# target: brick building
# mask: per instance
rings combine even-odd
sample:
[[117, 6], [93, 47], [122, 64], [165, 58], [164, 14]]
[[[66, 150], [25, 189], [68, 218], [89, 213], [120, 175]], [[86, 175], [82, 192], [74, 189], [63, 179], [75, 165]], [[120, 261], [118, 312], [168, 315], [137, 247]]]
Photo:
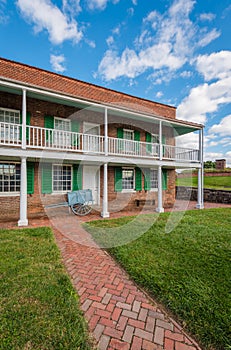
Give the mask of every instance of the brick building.
[[226, 159], [217, 159], [215, 162], [215, 166], [217, 170], [224, 170], [226, 167]]
[[[0, 220], [6, 220], [10, 217], [19, 219], [18, 224], [22, 226], [28, 224], [28, 218], [45, 214], [43, 209], [46, 205], [66, 200], [66, 194], [70, 191], [91, 188], [95, 205], [103, 217], [108, 217], [110, 211], [136, 208], [144, 204], [161, 213], [165, 207], [173, 206], [175, 198], [175, 168], [198, 168], [199, 189], [198, 194], [198, 209], [203, 207], [202, 185], [203, 125], [176, 120], [176, 109], [170, 106], [132, 96], [23, 64], [0, 58]], [[176, 136], [198, 131], [200, 135], [198, 149], [188, 149], [175, 146]]]

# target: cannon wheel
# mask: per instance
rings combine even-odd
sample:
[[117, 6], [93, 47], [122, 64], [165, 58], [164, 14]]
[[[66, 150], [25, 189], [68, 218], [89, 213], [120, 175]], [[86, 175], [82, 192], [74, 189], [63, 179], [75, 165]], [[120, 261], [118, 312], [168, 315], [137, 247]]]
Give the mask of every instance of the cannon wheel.
[[75, 215], [84, 216], [90, 213], [92, 209], [92, 207], [87, 203], [82, 204], [78, 203], [71, 206], [72, 213], [73, 212]]

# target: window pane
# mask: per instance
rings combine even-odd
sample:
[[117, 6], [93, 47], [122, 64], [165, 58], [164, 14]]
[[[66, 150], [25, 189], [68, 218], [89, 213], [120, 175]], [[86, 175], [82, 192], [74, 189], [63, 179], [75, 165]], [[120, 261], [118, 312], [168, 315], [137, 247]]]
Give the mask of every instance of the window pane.
[[54, 165], [53, 168], [53, 190], [56, 191], [70, 191], [71, 189], [71, 182], [72, 176], [71, 178], [72, 171], [72, 167], [70, 166]]
[[150, 184], [152, 189], [154, 189], [158, 188], [158, 174], [157, 170], [155, 170], [151, 169], [150, 174]]
[[8, 192], [16, 192], [20, 191], [20, 164], [8, 163], [0, 163], [0, 191], [1, 193]]
[[134, 189], [134, 169], [123, 169], [122, 172], [122, 189]]

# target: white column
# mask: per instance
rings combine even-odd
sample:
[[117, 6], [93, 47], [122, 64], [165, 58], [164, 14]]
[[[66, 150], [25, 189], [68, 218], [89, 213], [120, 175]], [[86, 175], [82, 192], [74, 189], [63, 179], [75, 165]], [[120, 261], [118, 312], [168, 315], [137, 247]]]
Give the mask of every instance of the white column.
[[104, 176], [103, 193], [103, 206], [102, 210], [101, 215], [103, 218], [107, 218], [109, 217], [108, 206], [108, 164], [106, 163], [104, 163]]
[[163, 153], [162, 140], [162, 121], [159, 121], [159, 158], [161, 161], [163, 157]]
[[201, 209], [205, 208], [204, 207], [204, 199], [203, 201], [204, 193], [204, 188], [203, 183], [204, 185], [203, 165], [203, 129], [201, 129], [199, 135], [199, 148], [200, 166], [201, 166], [198, 170], [198, 195], [196, 208]]
[[27, 111], [26, 102], [26, 90], [24, 89], [23, 88], [22, 105], [22, 149], [26, 149], [26, 115]]
[[107, 108], [105, 108], [104, 121], [104, 142], [105, 152], [105, 156], [109, 155], [108, 154], [108, 117]]
[[162, 167], [160, 166], [158, 166], [158, 207], [156, 209], [157, 213], [158, 211], [159, 213], [164, 212], [163, 204], [162, 193]]
[[18, 226], [26, 226], [28, 225], [27, 214], [27, 170], [26, 157], [22, 157], [21, 160], [21, 167], [20, 186], [20, 218], [18, 222]]

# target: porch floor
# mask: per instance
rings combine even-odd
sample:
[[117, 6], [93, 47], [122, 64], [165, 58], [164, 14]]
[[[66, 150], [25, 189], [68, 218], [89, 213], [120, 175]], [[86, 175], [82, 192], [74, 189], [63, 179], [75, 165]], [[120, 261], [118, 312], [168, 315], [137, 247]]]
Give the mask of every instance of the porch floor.
[[[66, 211], [61, 215], [53, 215], [48, 218], [30, 220], [30, 227], [45, 226], [51, 226], [54, 231], [57, 244], [60, 249], [65, 266], [80, 297], [80, 304], [88, 323], [90, 333], [92, 334], [98, 349], [118, 349], [191, 350], [200, 349], [199, 345], [164, 311], [162, 307], [147, 295], [131, 281], [125, 271], [104, 250], [99, 248], [79, 223], [99, 218], [99, 214], [92, 214], [82, 218], [71, 215]], [[231, 207], [231, 205], [225, 205], [214, 203], [206, 203], [205, 208], [218, 207]], [[112, 213], [111, 217], [118, 217], [128, 215], [134, 215], [134, 212]], [[7, 228], [14, 227], [16, 223], [2, 223], [0, 228]], [[189, 202], [188, 210], [194, 208], [196, 203]]]

